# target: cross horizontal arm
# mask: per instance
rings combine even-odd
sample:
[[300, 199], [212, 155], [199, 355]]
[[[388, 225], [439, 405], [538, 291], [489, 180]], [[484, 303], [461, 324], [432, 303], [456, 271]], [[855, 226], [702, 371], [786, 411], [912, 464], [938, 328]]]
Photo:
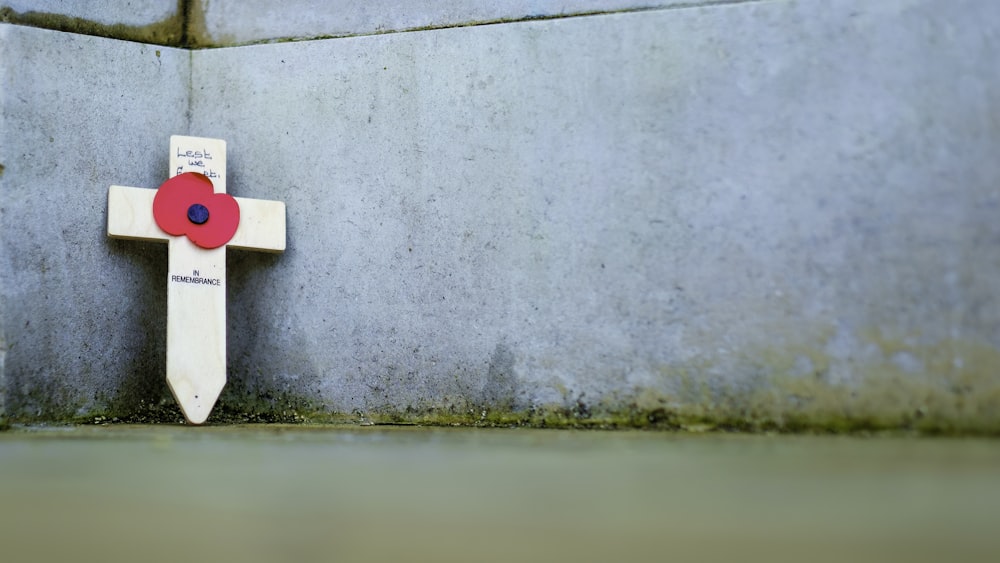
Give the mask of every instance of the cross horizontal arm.
[[[108, 236], [115, 238], [165, 242], [170, 237], [158, 227], [153, 216], [152, 205], [157, 190], [113, 185], [109, 188], [108, 223]], [[240, 210], [240, 221], [238, 229], [227, 245], [231, 248], [281, 253], [285, 250], [286, 230], [285, 204], [283, 202], [236, 197]]]
[[113, 185], [109, 188], [108, 201], [108, 236], [115, 238], [166, 242], [169, 236], [158, 227], [153, 216], [153, 199], [157, 190]]
[[235, 197], [240, 209], [240, 221], [237, 231], [227, 245], [230, 248], [280, 253], [284, 251], [286, 246], [286, 222], [285, 203], [278, 201], [265, 200]]

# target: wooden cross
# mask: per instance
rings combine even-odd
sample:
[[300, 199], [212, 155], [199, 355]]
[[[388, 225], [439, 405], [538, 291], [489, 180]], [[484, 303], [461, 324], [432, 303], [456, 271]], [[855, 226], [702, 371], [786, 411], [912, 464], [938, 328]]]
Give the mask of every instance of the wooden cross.
[[[217, 195], [226, 193], [226, 145], [224, 140], [183, 136], [170, 136], [170, 178], [159, 190], [112, 185], [108, 191], [108, 237], [168, 243], [167, 308], [167, 383], [189, 423], [200, 424], [206, 420], [226, 381], [226, 247], [272, 252], [283, 252], [285, 248], [285, 206], [283, 202], [221, 196], [206, 196], [181, 210], [179, 221], [194, 230], [219, 227], [222, 221], [232, 221], [230, 209], [210, 212], [210, 199], [235, 200], [237, 204], [235, 235], [215, 248], [204, 248], [204, 241], [193, 242], [191, 233], [175, 236], [164, 231], [158, 221], [163, 222], [163, 202], [157, 200], [157, 213], [154, 218], [154, 199], [166, 199], [168, 183], [176, 193], [177, 184], [204, 183], [207, 176]], [[205, 176], [184, 173], [196, 172]]]

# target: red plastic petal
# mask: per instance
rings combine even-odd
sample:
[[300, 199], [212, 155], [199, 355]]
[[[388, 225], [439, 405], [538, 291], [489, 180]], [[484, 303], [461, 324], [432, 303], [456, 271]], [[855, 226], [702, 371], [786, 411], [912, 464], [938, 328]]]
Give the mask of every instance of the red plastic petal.
[[[232, 239], [238, 227], [240, 219], [240, 211], [238, 203], [233, 197], [223, 193], [218, 193], [197, 202], [205, 206], [209, 212], [209, 219], [201, 225], [191, 223], [187, 231], [188, 236], [197, 246], [208, 249], [216, 248], [224, 245]], [[187, 221], [187, 209], [184, 209], [184, 217]]]
[[194, 173], [186, 173], [171, 178], [162, 184], [154, 197], [153, 206], [154, 219], [159, 227], [165, 232], [172, 235], [184, 235], [192, 224], [187, 218], [187, 209], [193, 204], [214, 194], [214, 188], [209, 179], [202, 174]]
[[[216, 194], [210, 179], [199, 173], [189, 172], [173, 177], [162, 184], [154, 197], [153, 212], [156, 223], [163, 231], [171, 235], [187, 235], [190, 240], [200, 247], [210, 249], [225, 245], [234, 235], [238, 227], [240, 218], [239, 205], [233, 197], [222, 193]], [[209, 211], [209, 219], [200, 226], [190, 221], [187, 214], [188, 208], [193, 204], [203, 204]]]

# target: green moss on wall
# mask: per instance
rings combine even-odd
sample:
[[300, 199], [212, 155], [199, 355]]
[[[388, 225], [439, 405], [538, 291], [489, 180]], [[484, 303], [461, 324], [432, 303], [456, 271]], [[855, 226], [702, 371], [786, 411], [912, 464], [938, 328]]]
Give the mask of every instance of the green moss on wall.
[[132, 26], [121, 24], [106, 24], [70, 16], [35, 11], [17, 12], [8, 7], [0, 7], [0, 22], [81, 34], [167, 46], [182, 47], [187, 44], [185, 18], [188, 2], [180, 1], [174, 15], [159, 22], [141, 26]]
[[[562, 402], [517, 407], [511, 404], [485, 404], [473, 400], [386, 407], [350, 412], [334, 412], [316, 398], [247, 387], [238, 377], [232, 378], [209, 419], [208, 424], [267, 423], [513, 427], [612, 429], [635, 428], [684, 431], [805, 432], [840, 433], [899, 431], [935, 434], [1000, 435], [1000, 350], [982, 343], [954, 340], [927, 343], [913, 335], [894, 337], [878, 331], [866, 331], [856, 344], [860, 358], [833, 357], [827, 350], [830, 334], [821, 334], [815, 342], [744, 350], [738, 363], [740, 374], [728, 379], [710, 375], [719, 372], [719, 367], [706, 360], [688, 366], [662, 366], [658, 384], [642, 388], [612, 390], [589, 402], [573, 389], [562, 388]], [[49, 394], [31, 397], [39, 416], [11, 416], [14, 423], [183, 423], [182, 415], [163, 385], [159, 399], [150, 393], [93, 402], [95, 407], [75, 404], [70, 398]]]

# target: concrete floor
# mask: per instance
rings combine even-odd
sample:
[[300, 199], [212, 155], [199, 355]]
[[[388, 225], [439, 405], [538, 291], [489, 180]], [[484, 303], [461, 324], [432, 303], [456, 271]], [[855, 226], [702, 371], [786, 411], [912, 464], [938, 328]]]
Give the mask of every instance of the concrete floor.
[[0, 549], [15, 561], [166, 561], [218, 559], [228, 561], [627, 561], [681, 559], [759, 561], [988, 561], [1000, 551], [1000, 446], [992, 440], [791, 436], [362, 427], [249, 426], [245, 427], [110, 426], [17, 429], [0, 434]]

